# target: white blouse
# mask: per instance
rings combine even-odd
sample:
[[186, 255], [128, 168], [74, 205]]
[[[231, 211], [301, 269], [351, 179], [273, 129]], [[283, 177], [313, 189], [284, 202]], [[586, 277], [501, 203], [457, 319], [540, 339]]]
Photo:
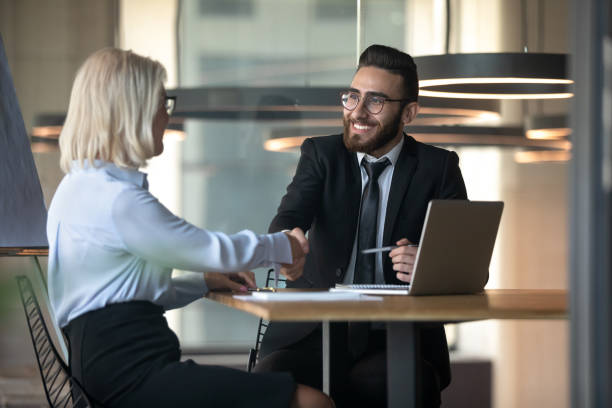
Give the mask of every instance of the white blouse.
[[229, 272], [292, 262], [290, 243], [284, 232], [272, 234], [259, 234], [246, 230], [232, 235], [200, 229], [173, 214], [149, 193], [146, 174], [135, 170], [123, 169], [107, 162], [96, 161], [94, 168], [85, 163], [84, 169], [74, 162], [72, 171], [63, 178], [53, 198], [48, 212], [47, 233], [49, 244], [49, 257], [48, 274], [50, 300], [59, 326], [64, 327], [75, 317], [109, 304], [137, 300], [148, 300], [167, 309], [181, 307], [203, 296], [208, 291], [201, 273], [191, 273], [172, 278], [172, 268], [202, 272], [206, 271]]

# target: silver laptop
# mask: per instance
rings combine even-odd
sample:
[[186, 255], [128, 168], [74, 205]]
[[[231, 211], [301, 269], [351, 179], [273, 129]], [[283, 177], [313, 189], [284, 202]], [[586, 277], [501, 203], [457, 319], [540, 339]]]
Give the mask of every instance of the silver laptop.
[[432, 200], [428, 206], [411, 281], [409, 285], [336, 285], [335, 291], [355, 291], [372, 294], [442, 295], [447, 294], [469, 294], [481, 292], [488, 280], [490, 263], [503, 208], [503, 202], [456, 200]]

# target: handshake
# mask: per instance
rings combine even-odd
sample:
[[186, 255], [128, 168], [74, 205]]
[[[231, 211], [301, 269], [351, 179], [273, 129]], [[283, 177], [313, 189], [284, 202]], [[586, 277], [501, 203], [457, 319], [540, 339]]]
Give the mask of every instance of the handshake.
[[[205, 282], [209, 290], [231, 290], [241, 292], [245, 292], [250, 288], [257, 288], [255, 274], [249, 270], [229, 273], [211, 272], [204, 273]], [[295, 228], [290, 231], [284, 231], [290, 242], [293, 264], [282, 264], [279, 272], [291, 281], [298, 279], [302, 274], [306, 255], [309, 251], [309, 245], [303, 231], [299, 228]]]
[[296, 227], [290, 231], [284, 231], [290, 241], [293, 263], [291, 264], [282, 264], [280, 270], [280, 274], [284, 275], [288, 280], [293, 281], [299, 278], [302, 274], [306, 256], [309, 251], [309, 245], [304, 233], [301, 229]]

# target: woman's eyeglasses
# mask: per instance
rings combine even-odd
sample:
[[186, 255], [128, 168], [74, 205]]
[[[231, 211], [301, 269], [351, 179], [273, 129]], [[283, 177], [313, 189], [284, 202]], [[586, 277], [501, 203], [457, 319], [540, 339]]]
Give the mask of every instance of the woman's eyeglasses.
[[164, 102], [166, 111], [169, 117], [172, 115], [175, 109], [176, 101], [176, 96], [165, 96], [165, 98]]

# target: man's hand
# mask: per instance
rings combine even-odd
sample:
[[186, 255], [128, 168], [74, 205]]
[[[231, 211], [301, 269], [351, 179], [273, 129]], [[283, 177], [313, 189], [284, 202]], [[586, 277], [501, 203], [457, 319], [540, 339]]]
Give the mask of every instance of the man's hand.
[[399, 247], [392, 250], [389, 254], [393, 264], [393, 270], [397, 271], [396, 276], [399, 280], [406, 282], [410, 282], [414, 266], [415, 259], [418, 247], [414, 246], [407, 246], [412, 244], [408, 239], [404, 238], [396, 242]]
[[246, 292], [250, 288], [256, 288], [255, 275], [252, 271], [240, 271], [242, 272], [228, 273], [208, 272], [204, 274], [205, 282], [210, 290], [228, 290]]
[[293, 281], [299, 278], [302, 274], [305, 261], [305, 256], [309, 251], [309, 245], [304, 233], [300, 228], [294, 228], [293, 230], [285, 232], [289, 239], [291, 247], [293, 260], [293, 264], [281, 264], [280, 273], [285, 276], [288, 280]]

